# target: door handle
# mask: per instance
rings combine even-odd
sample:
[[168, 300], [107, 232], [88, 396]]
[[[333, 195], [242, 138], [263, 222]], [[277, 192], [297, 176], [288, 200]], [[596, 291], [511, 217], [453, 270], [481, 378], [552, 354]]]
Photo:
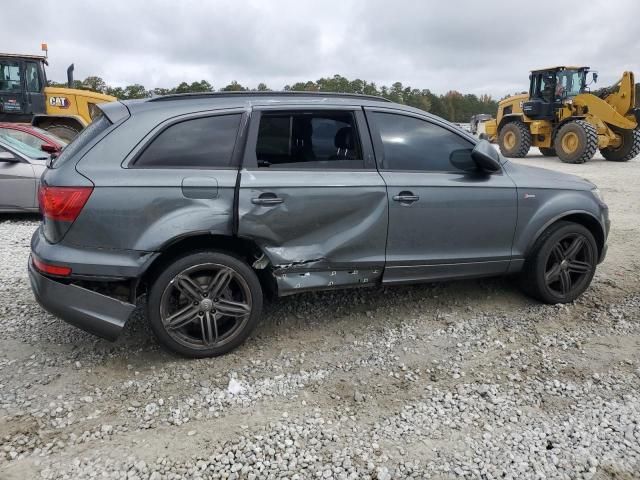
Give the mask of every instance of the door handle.
[[281, 198], [272, 193], [262, 193], [259, 197], [255, 197], [251, 199], [251, 203], [255, 205], [269, 206], [274, 205], [280, 204], [284, 202], [284, 199]]
[[412, 192], [408, 191], [403, 191], [398, 194], [399, 195], [395, 195], [391, 198], [395, 201], [403, 203], [411, 203], [415, 202], [419, 200], [419, 196], [418, 195], [414, 195]]

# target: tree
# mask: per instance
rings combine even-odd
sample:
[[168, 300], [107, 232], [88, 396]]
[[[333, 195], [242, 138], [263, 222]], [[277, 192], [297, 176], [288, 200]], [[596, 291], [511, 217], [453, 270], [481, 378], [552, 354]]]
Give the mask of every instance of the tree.
[[231, 82], [231, 83], [224, 87], [219, 90], [221, 91], [247, 91], [248, 89], [244, 87], [236, 81], [235, 80]]
[[95, 76], [89, 76], [82, 81], [82, 86], [87, 89], [93, 91], [101, 93], [105, 93], [108, 87], [105, 82], [101, 77]]

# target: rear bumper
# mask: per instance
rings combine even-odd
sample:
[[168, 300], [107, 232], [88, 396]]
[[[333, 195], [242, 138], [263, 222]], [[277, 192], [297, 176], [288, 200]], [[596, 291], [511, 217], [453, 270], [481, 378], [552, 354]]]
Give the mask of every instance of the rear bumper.
[[95, 335], [113, 341], [118, 337], [136, 306], [75, 285], [67, 284], [45, 276], [34, 269], [30, 258], [29, 265], [29, 275], [31, 286], [37, 301], [44, 309], [68, 323]]

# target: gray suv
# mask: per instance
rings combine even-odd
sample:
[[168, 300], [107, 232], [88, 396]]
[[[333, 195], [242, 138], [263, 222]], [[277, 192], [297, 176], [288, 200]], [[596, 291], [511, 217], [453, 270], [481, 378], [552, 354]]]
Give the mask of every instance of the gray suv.
[[193, 357], [216, 356], [242, 344], [260, 318], [264, 294], [280, 296], [313, 290], [386, 285], [511, 274], [518, 274], [527, 293], [546, 303], [572, 302], [590, 285], [597, 263], [604, 259], [609, 225], [607, 208], [594, 185], [577, 177], [514, 164], [501, 157], [491, 145], [428, 113], [379, 98], [354, 95], [273, 92], [181, 95], [98, 105], [103, 113], [45, 170], [38, 198], [44, 219], [32, 239], [29, 273], [34, 294], [44, 309], [79, 327], [109, 340], [118, 337], [141, 295], [146, 294], [148, 321], [161, 344], [178, 353]]

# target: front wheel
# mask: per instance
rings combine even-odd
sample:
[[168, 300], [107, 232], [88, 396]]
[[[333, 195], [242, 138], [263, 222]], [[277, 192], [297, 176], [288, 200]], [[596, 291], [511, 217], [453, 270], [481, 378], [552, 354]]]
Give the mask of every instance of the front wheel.
[[620, 145], [617, 147], [608, 147], [600, 149], [600, 151], [604, 158], [609, 161], [625, 162], [634, 158], [640, 154], [640, 130], [637, 129], [629, 130], [616, 129], [615, 131], [620, 137]]
[[501, 128], [498, 137], [498, 144], [501, 152], [505, 157], [520, 158], [525, 157], [529, 151], [532, 141], [532, 137], [528, 126], [522, 121], [517, 120], [508, 123]]
[[78, 135], [81, 130], [79, 128], [75, 128], [68, 125], [60, 124], [52, 124], [44, 127], [44, 129], [69, 143]]
[[584, 163], [592, 159], [598, 147], [598, 136], [595, 127], [589, 123], [583, 120], [575, 120], [567, 123], [561, 127], [555, 137], [554, 147], [560, 160], [565, 163], [573, 163], [575, 164]]
[[208, 357], [221, 355], [232, 350], [244, 342], [258, 322], [262, 308], [262, 290], [255, 272], [244, 262], [233, 256], [218, 252], [203, 251], [190, 254], [173, 261], [158, 276], [151, 286], [147, 308], [151, 328], [162, 345], [175, 352], [188, 357]]
[[571, 302], [583, 293], [589, 286], [595, 273], [598, 256], [597, 244], [591, 232], [582, 225], [571, 222], [559, 222], [550, 227], [540, 238], [536, 243], [525, 263], [525, 268], [522, 275], [522, 285], [526, 293], [546, 303], [553, 304]]

